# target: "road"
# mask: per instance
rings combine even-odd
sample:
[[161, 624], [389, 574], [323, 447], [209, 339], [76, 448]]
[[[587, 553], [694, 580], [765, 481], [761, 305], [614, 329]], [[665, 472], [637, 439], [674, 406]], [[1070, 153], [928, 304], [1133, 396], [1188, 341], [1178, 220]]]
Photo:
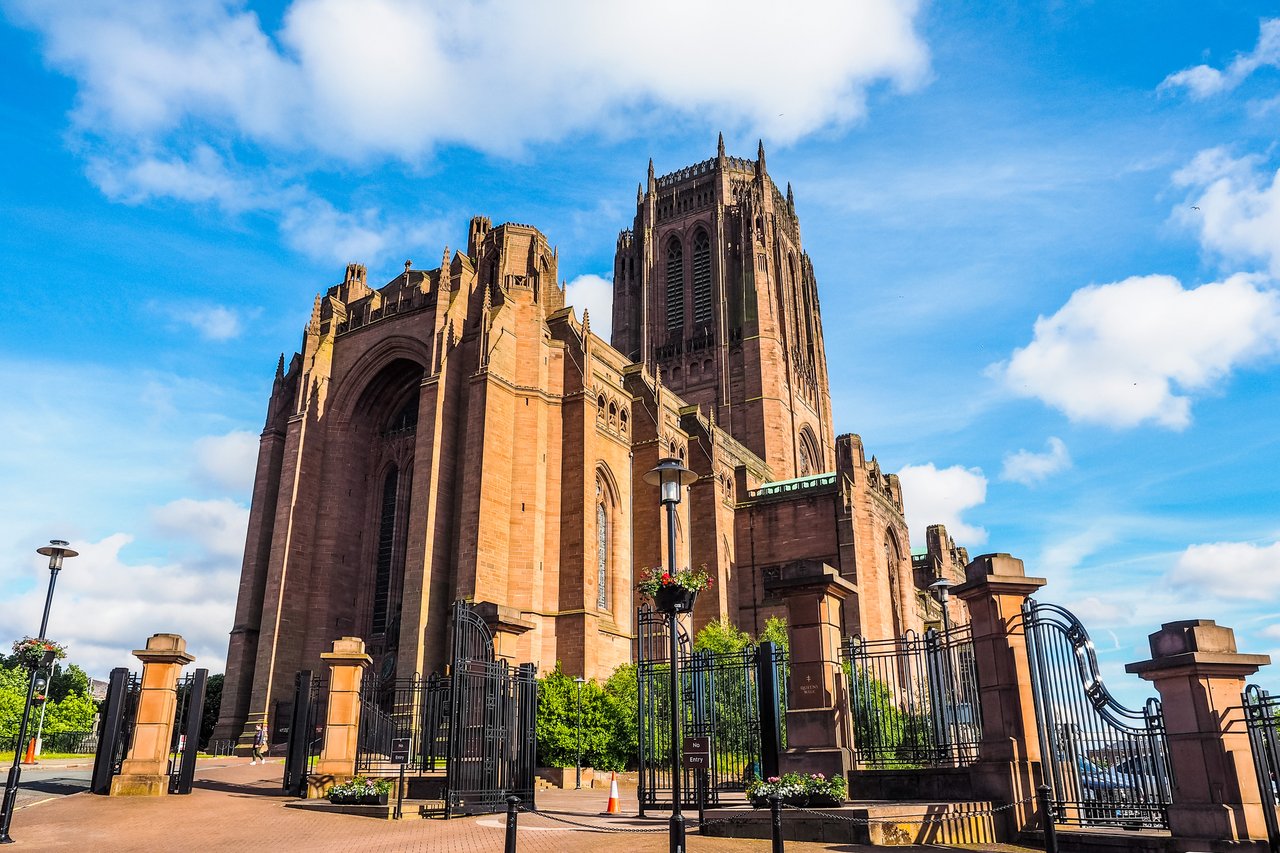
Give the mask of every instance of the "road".
[[[18, 809], [42, 801], [88, 790], [92, 768], [92, 756], [87, 762], [71, 762], [61, 761], [22, 767], [16, 803]], [[8, 767], [0, 771], [0, 791], [4, 788]]]

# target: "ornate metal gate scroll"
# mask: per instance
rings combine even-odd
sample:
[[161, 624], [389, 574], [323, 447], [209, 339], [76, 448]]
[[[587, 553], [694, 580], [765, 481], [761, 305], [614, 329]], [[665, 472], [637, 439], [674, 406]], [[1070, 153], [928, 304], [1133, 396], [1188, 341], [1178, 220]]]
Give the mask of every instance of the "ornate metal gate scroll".
[[1061, 607], [1028, 599], [1022, 610], [1045, 777], [1052, 790], [1057, 824], [1167, 828], [1167, 808], [1171, 801], [1172, 784], [1162, 708], [1158, 699], [1150, 698], [1140, 712], [1123, 707], [1111, 696], [1100, 676], [1095, 650], [1086, 629], [1073, 614]]

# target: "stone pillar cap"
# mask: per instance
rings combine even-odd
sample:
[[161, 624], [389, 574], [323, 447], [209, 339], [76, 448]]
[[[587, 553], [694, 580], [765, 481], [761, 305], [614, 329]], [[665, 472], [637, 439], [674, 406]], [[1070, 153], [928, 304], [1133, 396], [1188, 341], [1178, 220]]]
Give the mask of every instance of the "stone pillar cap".
[[363, 639], [356, 637], [342, 637], [334, 641], [330, 652], [321, 653], [321, 659], [335, 663], [346, 660], [355, 663], [370, 664], [373, 660], [365, 651], [365, 645]]
[[818, 560], [799, 560], [776, 567], [776, 576], [770, 577], [770, 572], [765, 572], [764, 588], [767, 592], [784, 596], [795, 593], [818, 590], [832, 594], [842, 599], [855, 592], [856, 588], [834, 568]]
[[533, 622], [523, 618], [523, 612], [517, 608], [490, 602], [476, 602], [472, 610], [481, 618], [492, 631], [518, 635], [526, 632], [536, 627]]
[[1044, 578], [1026, 576], [1024, 562], [1006, 553], [991, 553], [978, 556], [965, 567], [965, 582], [953, 588], [952, 593], [961, 597], [966, 593], [985, 587], [1008, 587], [1010, 592], [1019, 592], [1028, 595], [1048, 583]]
[[1150, 660], [1126, 664], [1126, 671], [1139, 674], [1157, 670], [1163, 670], [1190, 665], [1239, 668], [1248, 669], [1250, 673], [1271, 662], [1269, 655], [1238, 654], [1233, 629], [1217, 625], [1214, 620], [1193, 619], [1164, 623], [1159, 631], [1149, 635], [1149, 644], [1152, 656]]
[[195, 660], [194, 656], [186, 652], [186, 645], [185, 640], [181, 635], [172, 633], [157, 633], [148, 638], [145, 649], [133, 651], [133, 655], [144, 662], [169, 663], [189, 663]]

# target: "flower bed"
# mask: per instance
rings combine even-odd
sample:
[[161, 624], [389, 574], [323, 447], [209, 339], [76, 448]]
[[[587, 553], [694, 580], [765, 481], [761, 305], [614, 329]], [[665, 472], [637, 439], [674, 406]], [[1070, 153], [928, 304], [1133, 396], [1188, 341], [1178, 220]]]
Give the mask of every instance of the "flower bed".
[[820, 773], [813, 774], [787, 773], [780, 777], [771, 777], [765, 780], [753, 780], [748, 786], [746, 793], [753, 806], [759, 808], [769, 806], [769, 796], [777, 795], [784, 804], [805, 807], [834, 807], [844, 802], [847, 791], [847, 784], [844, 778], [836, 776], [829, 779]]
[[389, 794], [393, 786], [391, 781], [383, 779], [369, 779], [358, 776], [346, 782], [334, 785], [326, 794], [330, 802], [337, 805], [387, 805]]

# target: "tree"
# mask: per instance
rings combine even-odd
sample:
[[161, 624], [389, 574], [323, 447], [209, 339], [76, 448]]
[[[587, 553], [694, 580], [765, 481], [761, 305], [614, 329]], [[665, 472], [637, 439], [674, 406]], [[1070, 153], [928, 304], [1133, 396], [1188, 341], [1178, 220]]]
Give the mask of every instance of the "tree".
[[771, 641], [785, 650], [789, 650], [789, 638], [787, 620], [783, 617], [773, 616], [768, 618], [763, 629], [758, 636], [758, 642]]
[[694, 651], [700, 652], [707, 651], [718, 654], [740, 652], [753, 643], [750, 635], [733, 626], [727, 619], [723, 618], [709, 623], [695, 636], [693, 647]]
[[579, 727], [578, 685], [557, 663], [557, 668], [540, 679], [538, 695], [537, 738], [538, 762], [540, 766], [568, 767], [575, 765], [581, 729], [581, 757], [583, 765], [602, 770], [621, 770], [635, 763], [638, 747], [636, 732], [637, 711], [634, 668], [629, 664], [619, 668], [602, 687], [591, 680], [581, 685], [581, 714]]

